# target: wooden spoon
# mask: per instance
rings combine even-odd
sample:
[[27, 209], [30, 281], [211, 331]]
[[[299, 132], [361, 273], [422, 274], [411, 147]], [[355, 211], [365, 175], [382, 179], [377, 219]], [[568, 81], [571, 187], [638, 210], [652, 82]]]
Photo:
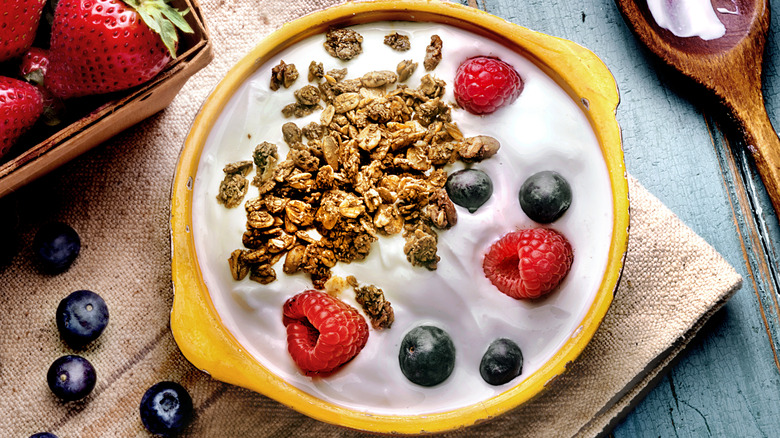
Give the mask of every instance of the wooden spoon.
[[626, 22], [640, 41], [667, 64], [702, 86], [718, 100], [734, 121], [755, 161], [776, 213], [780, 216], [780, 140], [769, 119], [762, 96], [762, 64], [767, 31], [770, 20], [769, 0], [712, 0], [713, 8], [737, 9], [738, 14], [718, 14], [718, 18], [725, 25], [726, 34], [720, 38], [705, 40], [698, 37], [681, 38], [666, 29], [659, 27], [649, 11], [645, 0], [615, 0]]

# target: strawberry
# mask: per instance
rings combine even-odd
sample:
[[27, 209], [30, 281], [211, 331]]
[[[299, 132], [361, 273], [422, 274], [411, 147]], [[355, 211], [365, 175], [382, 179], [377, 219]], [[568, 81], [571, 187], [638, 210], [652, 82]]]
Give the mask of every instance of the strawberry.
[[65, 112], [65, 107], [62, 100], [53, 95], [52, 92], [43, 86], [49, 63], [49, 52], [43, 49], [32, 47], [22, 56], [19, 73], [24, 80], [34, 85], [41, 94], [43, 101], [43, 112], [41, 116], [41, 121], [49, 126], [55, 126], [61, 123], [61, 115]]
[[32, 45], [46, 0], [3, 0], [0, 10], [0, 63], [21, 55]]
[[40, 48], [32, 47], [22, 56], [20, 67], [20, 74], [26, 81], [38, 85], [43, 85], [45, 75], [47, 71], [49, 63], [49, 56], [48, 51]]
[[0, 77], [0, 158], [6, 153], [18, 138], [34, 124], [40, 116], [43, 110], [42, 98], [40, 92], [33, 86], [23, 81], [5, 77]]
[[127, 89], [144, 83], [159, 73], [169, 61], [175, 58], [178, 38], [176, 28], [191, 34], [192, 30], [183, 17], [186, 12], [173, 9], [166, 0], [60, 0], [55, 11], [51, 32], [50, 65], [45, 84], [54, 95], [64, 99], [88, 95], [107, 93]]
[[564, 236], [556, 231], [544, 228], [518, 230], [505, 235], [490, 247], [483, 261], [483, 270], [486, 276], [502, 293], [517, 299], [529, 298], [534, 299], [548, 294], [558, 286], [570, 270], [573, 260], [573, 252], [570, 244]]
[[480, 115], [492, 113], [502, 106], [512, 103], [522, 92], [524, 85], [520, 76], [512, 66], [498, 58], [490, 57], [476, 57], [465, 60], [457, 69], [454, 84], [454, 91], [456, 102], [470, 113]]
[[368, 326], [365, 320], [356, 309], [336, 298], [325, 293], [313, 290], [307, 290], [288, 299], [283, 306], [283, 321], [287, 331], [288, 351], [299, 368], [307, 375], [329, 375], [356, 356], [366, 344], [368, 337]]

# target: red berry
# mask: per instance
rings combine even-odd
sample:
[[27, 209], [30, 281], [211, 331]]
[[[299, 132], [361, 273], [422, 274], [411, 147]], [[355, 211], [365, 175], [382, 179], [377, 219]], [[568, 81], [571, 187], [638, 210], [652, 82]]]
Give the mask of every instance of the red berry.
[[287, 330], [288, 351], [299, 368], [307, 375], [328, 375], [355, 357], [366, 344], [368, 337], [368, 324], [355, 308], [325, 293], [313, 290], [307, 290], [287, 300], [283, 307], [283, 322]]
[[42, 94], [32, 85], [20, 80], [0, 76], [0, 158], [4, 155], [22, 134], [35, 124], [43, 110]]
[[22, 55], [30, 47], [34, 40], [44, 5], [47, 0], [3, 0], [0, 10], [0, 63]]
[[[60, 0], [56, 8], [51, 30], [50, 63], [45, 83], [54, 95], [62, 99], [118, 91], [139, 85], [149, 80], [160, 72], [175, 55], [178, 39], [174, 25], [185, 32], [193, 32], [182, 16], [183, 12], [175, 10], [164, 0], [148, 0], [132, 3], [137, 4], [137, 9], [120, 0]], [[152, 24], [146, 23], [147, 18]]]
[[36, 85], [42, 85], [44, 77], [48, 68], [49, 62], [49, 55], [48, 51], [40, 48], [32, 47], [22, 56], [20, 67], [20, 75], [26, 80]]
[[455, 76], [454, 89], [455, 99], [460, 106], [471, 113], [479, 115], [492, 113], [502, 106], [510, 104], [519, 96], [523, 89], [523, 82], [520, 76], [512, 66], [497, 58], [489, 57], [476, 57], [465, 60], [458, 68]]
[[55, 126], [61, 123], [60, 116], [64, 114], [65, 107], [61, 99], [55, 96], [50, 90], [43, 86], [50, 62], [49, 55], [49, 51], [40, 48], [32, 47], [22, 56], [19, 72], [22, 78], [26, 81], [34, 85], [42, 95], [43, 103], [43, 113], [41, 117], [42, 122], [49, 126]]
[[502, 293], [517, 299], [528, 298], [533, 299], [548, 294], [558, 286], [569, 271], [573, 260], [573, 252], [570, 244], [564, 236], [554, 230], [541, 228], [514, 231], [505, 235], [491, 246], [483, 261], [483, 270], [486, 276]]

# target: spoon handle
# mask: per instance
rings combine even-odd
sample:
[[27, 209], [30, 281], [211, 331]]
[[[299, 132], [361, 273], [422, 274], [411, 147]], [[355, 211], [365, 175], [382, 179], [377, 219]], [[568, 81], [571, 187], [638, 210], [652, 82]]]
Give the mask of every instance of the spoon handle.
[[752, 154], [758, 170], [775, 210], [776, 214], [780, 215], [780, 140], [770, 121], [759, 90], [757, 102], [755, 102], [747, 108], [737, 109], [734, 114], [740, 126], [746, 146]]

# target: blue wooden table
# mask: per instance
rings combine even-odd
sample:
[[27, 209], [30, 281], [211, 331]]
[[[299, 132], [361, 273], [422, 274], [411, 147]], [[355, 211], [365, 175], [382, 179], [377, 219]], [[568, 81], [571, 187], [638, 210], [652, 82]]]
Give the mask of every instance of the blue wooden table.
[[[708, 322], [659, 383], [636, 406], [610, 433], [613, 437], [780, 437], [780, 360], [777, 353], [780, 348], [780, 247], [780, 225], [749, 156], [739, 142], [720, 125], [713, 108], [706, 108], [657, 63], [628, 30], [613, 0], [454, 0], [481, 9], [519, 25], [577, 42], [593, 51], [606, 63], [617, 81], [621, 97], [617, 117], [622, 129], [627, 170], [729, 261], [744, 278], [743, 288]], [[780, 0], [772, 5], [773, 12], [764, 67], [764, 92], [770, 116], [776, 127], [780, 127], [780, 76], [776, 67], [780, 59]]]
[[[706, 326], [663, 379], [612, 432], [613, 437], [683, 437], [726, 436], [765, 437], [780, 436], [780, 365], [777, 354], [780, 343], [780, 318], [778, 304], [778, 273], [780, 226], [749, 155], [714, 113], [678, 83], [677, 77], [665, 71], [645, 48], [633, 37], [612, 0], [536, 0], [521, 2], [510, 0], [461, 0], [461, 4], [470, 4], [512, 22], [542, 32], [575, 41], [598, 54], [613, 73], [622, 99], [616, 116], [622, 128], [627, 169], [699, 235], [716, 248], [744, 278], [744, 286]], [[764, 68], [764, 94], [773, 125], [780, 126], [780, 77], [776, 66], [780, 59], [780, 15], [780, 1], [772, 5], [772, 19]]]

